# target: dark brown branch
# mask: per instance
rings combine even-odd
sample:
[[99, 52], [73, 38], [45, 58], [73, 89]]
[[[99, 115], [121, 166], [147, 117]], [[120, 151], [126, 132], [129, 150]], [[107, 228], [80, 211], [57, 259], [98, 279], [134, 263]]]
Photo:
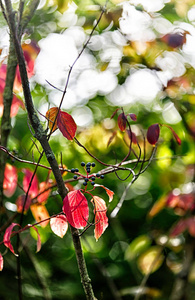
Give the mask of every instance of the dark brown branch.
[[[53, 152], [50, 147], [45, 133], [38, 117], [34, 108], [30, 90], [29, 85], [23, 52], [20, 43], [18, 35], [16, 29], [15, 18], [15, 14], [12, 8], [11, 1], [9, 0], [5, 0], [8, 21], [10, 30], [13, 37], [13, 41], [15, 49], [21, 77], [26, 108], [27, 110], [30, 122], [35, 133], [35, 136], [40, 143], [45, 153], [47, 159], [52, 169], [55, 178], [57, 183], [59, 193], [62, 199], [63, 200], [67, 193], [56, 159]], [[80, 239], [78, 235], [78, 231], [74, 228], [70, 226], [77, 259], [77, 260], [82, 282], [87, 299], [92, 300], [94, 299], [94, 295], [90, 279], [89, 278], [81, 246]]]

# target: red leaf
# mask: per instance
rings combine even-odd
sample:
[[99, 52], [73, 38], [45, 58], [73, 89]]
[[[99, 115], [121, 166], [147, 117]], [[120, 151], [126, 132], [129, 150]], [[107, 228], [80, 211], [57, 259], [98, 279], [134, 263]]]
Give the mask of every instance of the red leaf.
[[127, 114], [130, 116], [131, 120], [136, 121], [137, 121], [137, 116], [135, 114], [131, 113]]
[[130, 140], [132, 139], [133, 144], [137, 144], [137, 139], [135, 133], [134, 133], [128, 129], [126, 129], [126, 131]]
[[12, 245], [10, 239], [12, 232], [13, 227], [17, 226], [16, 225], [20, 226], [20, 225], [16, 223], [12, 223], [6, 230], [4, 235], [3, 242], [6, 247], [9, 248], [12, 253], [17, 256], [17, 254], [15, 253]]
[[185, 219], [181, 219], [173, 228], [171, 231], [170, 236], [173, 237], [178, 235], [182, 233], [187, 229], [188, 225]]
[[176, 133], [171, 126], [165, 124], [161, 125], [164, 126], [170, 129], [171, 130], [174, 137], [176, 141], [180, 146], [181, 144], [181, 140], [177, 134]]
[[[53, 133], [57, 128], [57, 121], [56, 117], [58, 112], [58, 108], [56, 107], [52, 107], [54, 108], [50, 108], [46, 113], [46, 117], [49, 122], [48, 127], [49, 125], [50, 131], [51, 129]], [[55, 124], [54, 126], [54, 122], [55, 120]]]
[[63, 238], [63, 237], [66, 233], [68, 228], [68, 224], [67, 219], [64, 215], [58, 215], [55, 217], [50, 219], [50, 226], [52, 231], [58, 236], [62, 238]]
[[27, 169], [23, 169], [23, 172], [25, 175], [23, 179], [23, 188], [25, 192], [27, 192], [29, 187], [29, 185], [31, 185], [28, 195], [32, 197], [33, 198], [37, 196], [38, 192], [38, 179], [36, 173], [33, 179], [31, 184], [30, 184], [32, 176], [33, 176], [33, 172], [31, 170]]
[[63, 203], [63, 211], [66, 215], [68, 222], [74, 227], [78, 229], [80, 229], [86, 226], [89, 215], [89, 210], [87, 200], [80, 190], [76, 190], [68, 193], [66, 197], [64, 198]]
[[44, 203], [46, 202], [48, 198], [50, 193], [50, 189], [47, 189], [51, 186], [51, 182], [49, 181], [45, 181], [47, 182], [41, 182], [39, 186], [39, 194], [42, 193], [41, 195], [37, 197], [38, 202], [40, 203]]
[[94, 185], [95, 187], [99, 186], [105, 189], [107, 194], [109, 198], [109, 202], [111, 202], [113, 199], [114, 192], [109, 189], [103, 185], [96, 184]]
[[112, 119], [116, 114], [118, 110], [122, 109], [121, 108], [117, 108], [114, 112], [110, 118]]
[[37, 235], [37, 251], [35, 252], [39, 252], [41, 248], [41, 242], [40, 235], [37, 228], [35, 226], [31, 225], [29, 226], [31, 227], [36, 231]]
[[4, 189], [3, 192], [6, 197], [11, 197], [14, 193], [16, 189], [17, 185], [17, 181], [18, 177], [17, 175], [17, 171], [16, 167], [13, 166], [9, 164], [6, 164], [5, 169], [4, 175], [3, 188]]
[[[22, 213], [24, 204], [26, 197], [26, 195], [22, 195], [18, 196], [18, 197], [16, 201], [17, 209], [17, 211], [20, 213]], [[31, 204], [31, 198], [28, 196], [26, 201], [24, 209], [24, 213], [27, 212]]]
[[119, 128], [121, 131], [125, 131], [126, 127], [126, 123], [127, 121], [126, 117], [124, 113], [121, 113], [118, 117], [118, 124]]
[[158, 142], [160, 131], [159, 124], [157, 123], [152, 125], [148, 128], [147, 135], [147, 139], [150, 144], [154, 145]]
[[58, 127], [62, 133], [64, 137], [65, 137], [69, 140], [73, 140], [73, 139], [75, 136], [77, 128], [77, 126], [74, 120], [71, 115], [65, 112], [61, 111], [60, 110], [57, 119], [57, 123]]
[[91, 201], [94, 203], [95, 209], [94, 207], [95, 221], [95, 227], [94, 234], [96, 241], [100, 238], [103, 233], [108, 226], [108, 219], [106, 215], [107, 208], [104, 200], [97, 196], [94, 196]]
[[3, 269], [3, 257], [1, 253], [0, 254], [0, 271], [4, 270]]

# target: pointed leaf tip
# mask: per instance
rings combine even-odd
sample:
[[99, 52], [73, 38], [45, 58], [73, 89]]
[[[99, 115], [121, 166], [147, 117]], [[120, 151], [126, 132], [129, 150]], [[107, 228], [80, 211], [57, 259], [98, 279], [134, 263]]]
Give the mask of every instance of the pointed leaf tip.
[[159, 124], [158, 123], [151, 125], [148, 129], [147, 134], [147, 138], [148, 142], [152, 145], [154, 145], [158, 142], [160, 131]]
[[133, 113], [129, 113], [128, 115], [130, 116], [131, 120], [136, 121], [137, 121], [137, 116]]
[[180, 146], [181, 144], [181, 140], [177, 134], [176, 133], [171, 126], [165, 124], [161, 125], [164, 126], [170, 129], [176, 141]]
[[57, 119], [57, 123], [58, 127], [62, 133], [64, 137], [65, 137], [69, 140], [73, 140], [75, 136], [77, 128], [77, 126], [74, 120], [71, 115], [65, 112], [61, 111], [60, 110]]
[[6, 230], [3, 238], [3, 242], [6, 247], [16, 256], [18, 255], [15, 252], [10, 240], [13, 228], [17, 225], [20, 226], [20, 225], [16, 223], [12, 223]]

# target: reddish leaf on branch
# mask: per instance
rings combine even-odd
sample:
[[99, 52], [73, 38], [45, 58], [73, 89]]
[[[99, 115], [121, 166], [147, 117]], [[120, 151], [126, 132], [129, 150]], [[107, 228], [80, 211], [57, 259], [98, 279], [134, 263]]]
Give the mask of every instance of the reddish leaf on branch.
[[67, 219], [64, 215], [58, 215], [55, 217], [50, 219], [50, 226], [52, 231], [58, 236], [62, 238], [63, 238], [63, 237], [66, 233], [68, 228], [68, 224]]
[[94, 196], [91, 201], [94, 205], [95, 223], [95, 227], [94, 234], [96, 241], [99, 239], [108, 226], [108, 219], [106, 215], [107, 209], [106, 205], [104, 200], [97, 196]]
[[103, 185], [96, 184], [93, 186], [98, 187], [99, 186], [103, 188], [104, 188], [109, 198], [109, 202], [111, 202], [113, 199], [114, 192], [109, 189]]
[[77, 128], [77, 126], [74, 120], [71, 115], [65, 112], [61, 111], [60, 110], [57, 119], [57, 123], [58, 127], [62, 133], [64, 137], [65, 137], [69, 140], [73, 140], [75, 136]]
[[130, 116], [131, 120], [136, 121], [137, 121], [137, 116], [135, 114], [131, 113], [127, 114]]
[[171, 126], [164, 124], [161, 125], [164, 126], [170, 129], [176, 141], [180, 146], [181, 144], [181, 140], [177, 134], [176, 133]]
[[[53, 133], [57, 128], [57, 119], [56, 117], [58, 112], [58, 108], [56, 107], [52, 107], [54, 108], [50, 108], [46, 113], [46, 117], [49, 122], [48, 127], [49, 125], [50, 131], [51, 129]], [[55, 120], [55, 125], [54, 123]]]
[[152, 145], [154, 145], [158, 142], [160, 131], [159, 124], [158, 123], [151, 125], [148, 129], [147, 134], [147, 138], [148, 142]]
[[31, 211], [34, 218], [35, 218], [36, 222], [40, 222], [40, 226], [44, 228], [45, 227], [46, 227], [49, 222], [49, 218], [50, 218], [49, 214], [45, 206], [42, 204], [36, 203], [38, 204], [34, 204], [30, 206]]
[[80, 190], [76, 190], [68, 193], [66, 197], [64, 198], [63, 203], [63, 211], [65, 214], [69, 223], [74, 227], [78, 229], [81, 229], [87, 225], [87, 221], [89, 216], [89, 210], [87, 200]]
[[111, 143], [115, 137], [117, 133], [117, 131], [114, 131], [108, 141], [107, 146], [108, 147]]
[[6, 197], [11, 197], [14, 193], [16, 189], [17, 185], [17, 181], [18, 177], [17, 175], [17, 171], [16, 167], [13, 166], [9, 164], [6, 164], [4, 174], [3, 188], [3, 192]]
[[39, 188], [39, 194], [40, 194], [37, 198], [38, 202], [40, 203], [44, 203], [46, 202], [48, 198], [50, 193], [50, 189], [49, 188], [51, 187], [52, 183], [52, 181], [48, 180], [49, 181], [44, 182], [46, 181], [40, 183]]
[[121, 131], [125, 131], [126, 127], [126, 123], [127, 121], [126, 117], [124, 113], [121, 113], [118, 117], [118, 124], [119, 128]]
[[[26, 195], [22, 195], [18, 196], [18, 197], [16, 201], [17, 211], [18, 213], [22, 213], [22, 210], [25, 214], [27, 212], [31, 204], [31, 197], [28, 196], [27, 199], [26, 198]], [[24, 202], [25, 204], [24, 211], [23, 210]], [[25, 202], [25, 198], [26, 200], [26, 202]]]
[[29, 188], [30, 185], [30, 189], [28, 195], [32, 197], [32, 198], [36, 197], [36, 196], [38, 193], [38, 179], [36, 173], [32, 181], [32, 183], [30, 183], [31, 181], [32, 175], [33, 177], [33, 172], [31, 170], [27, 169], [24, 169], [22, 170], [25, 175], [23, 179], [23, 188], [26, 194]]
[[134, 133], [128, 129], [126, 129], [126, 131], [130, 140], [132, 140], [133, 144], [137, 144], [137, 139], [135, 133]]
[[117, 111], [121, 109], [122, 108], [117, 108], [114, 112], [110, 118], [111, 119], [116, 115]]
[[3, 269], [3, 257], [1, 253], [0, 254], [0, 271], [4, 270]]
[[6, 230], [4, 235], [3, 242], [6, 247], [16, 256], [18, 255], [14, 252], [14, 249], [12, 245], [10, 240], [13, 228], [17, 225], [20, 226], [20, 225], [16, 223], [12, 223]]

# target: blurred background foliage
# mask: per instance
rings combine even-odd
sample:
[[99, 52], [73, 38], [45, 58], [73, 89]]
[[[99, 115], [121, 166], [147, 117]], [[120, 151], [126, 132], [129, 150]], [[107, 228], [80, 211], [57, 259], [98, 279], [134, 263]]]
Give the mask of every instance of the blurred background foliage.
[[[195, 298], [195, 265], [194, 258], [195, 248], [194, 235], [195, 221], [184, 231], [177, 228], [178, 220], [186, 220], [194, 216], [194, 143], [195, 125], [194, 110], [195, 96], [194, 92], [195, 78], [194, 68], [195, 62], [194, 46], [195, 42], [195, 8], [193, 0], [151, 1], [126, 1], [115, 0], [107, 2], [107, 9], [85, 51], [73, 69], [63, 108], [73, 116], [78, 126], [78, 138], [90, 152], [103, 161], [109, 164], [120, 162], [128, 152], [128, 148], [124, 141], [124, 134], [118, 131], [108, 148], [108, 141], [117, 128], [116, 118], [109, 119], [118, 106], [123, 106], [125, 113], [136, 113], [137, 121], [132, 123], [132, 129], [140, 141], [150, 125], [156, 123], [171, 125], [182, 140], [180, 147], [175, 141], [170, 131], [166, 128], [162, 128], [156, 156], [150, 167], [138, 179], [127, 192], [123, 205], [115, 218], [111, 216], [129, 181], [121, 181], [113, 174], [107, 174], [101, 183], [116, 193], [113, 200], [109, 205], [104, 190], [97, 188], [95, 193], [107, 201], [108, 207], [109, 226], [97, 243], [93, 236], [93, 226], [81, 238], [86, 260], [96, 297], [100, 299], [167, 299], [174, 300]], [[105, 1], [94, 1], [42, 0], [23, 37], [23, 43], [27, 46], [33, 43], [40, 47], [40, 51], [35, 60], [35, 74], [30, 80], [32, 95], [37, 111], [44, 115], [49, 108], [59, 104], [61, 93], [58, 89], [63, 89], [70, 66], [78, 54], [97, 20]], [[41, 235], [42, 250], [36, 255], [34, 232], [23, 232], [22, 272], [24, 299], [84, 299], [71, 238], [69, 231], [62, 240], [53, 234], [48, 224], [46, 228], [38, 227]], [[12, 118], [12, 129], [9, 141], [9, 150], [23, 159], [38, 161], [39, 153], [32, 140], [25, 111], [20, 108], [17, 115]], [[59, 163], [63, 162], [69, 169], [77, 167], [81, 170], [80, 162], [93, 161], [85, 151], [73, 142], [68, 141], [57, 131], [52, 137], [50, 143]], [[17, 299], [16, 258], [8, 251], [4, 257], [5, 263], [0, 282], [0, 298], [6, 300]], [[1, 29], [1, 63], [6, 61], [8, 32], [5, 22], [1, 15], [0, 19]], [[50, 215], [61, 212], [61, 202], [54, 189], [51, 193], [46, 205]], [[8, 219], [15, 215], [15, 201], [22, 192], [19, 186], [13, 196], [5, 199]], [[8, 156], [7, 161], [17, 167], [20, 186], [23, 178], [22, 168], [26, 167]], [[37, 174], [40, 182], [47, 179], [47, 171], [39, 168]], [[25, 224], [35, 222], [30, 211], [25, 216]], [[146, 144], [146, 157], [150, 156], [153, 146]], [[94, 172], [100, 171], [103, 167], [97, 163]], [[175, 226], [178, 233], [171, 236], [170, 232]], [[45, 118], [39, 115], [46, 129], [47, 125]], [[34, 54], [32, 48], [27, 48], [32, 58]], [[17, 97], [23, 98], [21, 91], [17, 91]], [[70, 172], [63, 179], [73, 178]], [[82, 183], [71, 183], [79, 188]], [[1, 253], [6, 250], [1, 244]], [[48, 164], [43, 156], [42, 163]], [[13, 1], [16, 8], [19, 2]]]

